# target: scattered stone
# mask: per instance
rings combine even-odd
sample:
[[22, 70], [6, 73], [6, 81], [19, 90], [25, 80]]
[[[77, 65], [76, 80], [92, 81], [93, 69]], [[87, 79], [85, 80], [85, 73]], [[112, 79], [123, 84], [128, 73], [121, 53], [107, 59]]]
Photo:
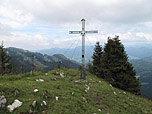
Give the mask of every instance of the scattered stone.
[[113, 91], [114, 95], [118, 95], [116, 94], [118, 93], [114, 92]]
[[99, 112], [101, 112], [101, 109], [98, 109]]
[[85, 97], [83, 97], [83, 101], [87, 103], [87, 101]]
[[36, 81], [39, 81], [44, 82], [44, 80], [42, 79], [36, 79]]
[[60, 73], [58, 72], [56, 72], [55, 75], [60, 75]]
[[113, 87], [110, 83], [109, 86], [113, 88]]
[[65, 76], [63, 72], [61, 73], [60, 74], [61, 79], [62, 78], [66, 77]]
[[34, 113], [33, 112], [30, 108], [29, 113], [30, 114]]
[[16, 87], [14, 91], [14, 96], [18, 96], [20, 92], [19, 91]]
[[14, 99], [14, 103], [12, 105], [8, 105], [7, 108], [10, 112], [13, 112], [13, 110], [21, 106], [22, 104], [22, 102], [16, 99], [15, 101]]
[[79, 83], [79, 80], [76, 80], [75, 83]]
[[98, 82], [101, 83], [101, 81]]
[[74, 95], [74, 92], [72, 92], [72, 95]]
[[91, 83], [88, 84], [91, 85]]
[[0, 98], [0, 108], [4, 108], [7, 101], [4, 95], [3, 94]]
[[93, 80], [91, 79], [90, 79], [91, 81]]
[[47, 99], [48, 97], [48, 91], [46, 89], [45, 91], [42, 95], [43, 100], [44, 99]]
[[122, 92], [125, 94], [126, 94], [126, 92]]
[[39, 91], [38, 89], [34, 89], [34, 91], [35, 93]]
[[50, 78], [50, 80], [56, 81], [56, 78]]
[[45, 73], [46, 77], [48, 74], [49, 73]]
[[130, 101], [133, 101], [131, 98]]
[[86, 89], [87, 90], [89, 91], [90, 89], [89, 85]]
[[46, 101], [43, 101], [43, 103], [46, 107], [47, 104]]
[[60, 97], [56, 96], [56, 100], [58, 100], [58, 98]]
[[42, 114], [47, 114], [47, 112], [46, 111], [42, 111]]
[[87, 93], [87, 90], [84, 91]]
[[37, 102], [35, 101], [33, 101], [32, 106], [35, 107]]

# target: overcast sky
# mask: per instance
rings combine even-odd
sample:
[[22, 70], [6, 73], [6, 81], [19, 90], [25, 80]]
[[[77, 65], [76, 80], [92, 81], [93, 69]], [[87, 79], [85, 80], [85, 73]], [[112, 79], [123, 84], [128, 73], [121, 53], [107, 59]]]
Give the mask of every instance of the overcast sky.
[[69, 35], [69, 30], [81, 30], [81, 19], [85, 17], [86, 23], [86, 30], [98, 30], [99, 32], [98, 34], [86, 35], [86, 45], [94, 45], [96, 41], [100, 41], [102, 44], [106, 43], [108, 36], [113, 37], [116, 35], [119, 35], [122, 42], [125, 46], [152, 46], [152, 0], [1, 0], [0, 5], [0, 43], [3, 39], [5, 47], [14, 47], [32, 50], [47, 49], [56, 47], [63, 48], [68, 48], [73, 42], [73, 46], [77, 46], [81, 45], [81, 35]]

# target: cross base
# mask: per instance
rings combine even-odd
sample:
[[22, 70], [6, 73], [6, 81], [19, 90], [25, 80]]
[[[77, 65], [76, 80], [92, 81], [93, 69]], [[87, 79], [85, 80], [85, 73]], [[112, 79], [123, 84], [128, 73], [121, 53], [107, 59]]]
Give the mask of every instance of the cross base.
[[86, 73], [84, 69], [81, 69], [80, 74], [81, 72], [80, 79], [82, 79], [86, 80]]

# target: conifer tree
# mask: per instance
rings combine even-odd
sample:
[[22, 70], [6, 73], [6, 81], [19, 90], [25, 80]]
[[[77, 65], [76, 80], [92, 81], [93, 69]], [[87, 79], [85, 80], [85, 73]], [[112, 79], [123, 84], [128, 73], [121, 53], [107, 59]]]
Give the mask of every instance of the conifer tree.
[[8, 56], [6, 51], [4, 50], [3, 41], [2, 44], [0, 46], [0, 74], [3, 75], [10, 72], [12, 67], [12, 65], [8, 62], [10, 61], [10, 57]]
[[102, 64], [102, 59], [101, 61], [103, 53], [102, 48], [99, 42], [96, 42], [95, 49], [94, 47], [94, 52], [92, 57], [93, 61], [92, 62], [93, 66], [92, 67], [93, 73], [99, 77], [102, 77], [102, 66], [101, 68]]
[[128, 57], [126, 53], [123, 45], [120, 41], [118, 36], [114, 37], [116, 38], [108, 38], [108, 42], [105, 44], [103, 58], [102, 57], [103, 66], [102, 68], [105, 79], [110, 82], [113, 86], [139, 95], [140, 93], [140, 85], [139, 81], [135, 78], [136, 74], [136, 72], [133, 68], [132, 64], [128, 62]]

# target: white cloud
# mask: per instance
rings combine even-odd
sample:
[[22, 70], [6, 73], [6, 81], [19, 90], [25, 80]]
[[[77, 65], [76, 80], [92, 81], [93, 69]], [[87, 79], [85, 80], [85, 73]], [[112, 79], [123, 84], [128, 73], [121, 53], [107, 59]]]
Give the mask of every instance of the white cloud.
[[52, 24], [58, 24], [56, 25], [67, 23], [77, 22], [77, 20], [79, 20], [84, 17], [85, 18], [90, 21], [92, 21], [99, 20], [99, 21], [111, 23], [115, 22], [120, 23], [135, 23], [140, 22], [151, 21], [152, 17], [151, 11], [152, 9], [151, 5], [152, 1], [146, 0], [133, 0], [135, 1], [129, 0], [102, 0], [91, 0], [93, 1], [87, 0], [54, 0], [26, 0], [22, 0], [18, 1], [14, 0], [14, 1], [18, 2], [18, 6], [20, 5], [26, 9], [28, 11], [29, 11], [36, 17], [42, 21], [45, 22]]
[[149, 43], [152, 43], [152, 34], [140, 33], [136, 33], [136, 37], [137, 36], [141, 38], [145, 38]]
[[[121, 34], [123, 33], [112, 34], [102, 35], [90, 36], [86, 36], [85, 41], [86, 43], [84, 44], [89, 45], [96, 45], [94, 44], [98, 41], [102, 44], [100, 45], [105, 45], [103, 44], [107, 43], [107, 38], [109, 37], [114, 38], [116, 34], [117, 35], [118, 35], [120, 40], [121, 40], [122, 43], [126, 46], [133, 46], [141, 44], [141, 45], [144, 44], [148, 44], [152, 43], [152, 34], [139, 33], [135, 33], [127, 32], [129, 33], [125, 33]], [[72, 43], [73, 45], [72, 44], [73, 47], [77, 46], [76, 43], [77, 45], [77, 41], [78, 43], [79, 41], [78, 46], [81, 46], [81, 40], [82, 40], [80, 36], [79, 37], [67, 38], [68, 39], [59, 40], [55, 40], [54, 44], [59, 46], [60, 44], [60, 47], [64, 48], [69, 47]]]
[[22, 11], [24, 10], [13, 8], [15, 7], [8, 7], [7, 4], [0, 4], [0, 24], [2, 24], [9, 27], [13, 28], [17, 28], [26, 26], [30, 23], [31, 23], [34, 18], [32, 15], [32, 14]]
[[[107, 40], [108, 36], [114, 37], [116, 34], [120, 35], [120, 38], [125, 45], [131, 45], [152, 43], [151, 35], [152, 23], [152, 1], [148, 0], [87, 0], [29, 0], [4, 0], [0, 2], [0, 40], [4, 40], [7, 46], [13, 46], [28, 49], [39, 49], [55, 47], [68, 47], [77, 37], [68, 36], [68, 30], [81, 30], [81, 24], [80, 20], [85, 17], [86, 21], [86, 29], [88, 30], [97, 29], [100, 33], [96, 35], [87, 36], [86, 41], [86, 45], [94, 45], [96, 41], [100, 41], [103, 45]], [[33, 31], [29, 28], [34, 25], [42, 25], [43, 29], [40, 30], [31, 34], [26, 33]], [[16, 32], [17, 30], [20, 31], [21, 27], [23, 32]], [[78, 42], [78, 46], [82, 44]], [[27, 27], [26, 31], [23, 30]]]
[[12, 32], [10, 36], [0, 35], [0, 41], [4, 41], [5, 48], [6, 47], [11, 47], [9, 46], [13, 47], [22, 48], [30, 50], [36, 50], [44, 48], [53, 48], [53, 46], [50, 39], [44, 37], [39, 34], [31, 35], [24, 33]]

